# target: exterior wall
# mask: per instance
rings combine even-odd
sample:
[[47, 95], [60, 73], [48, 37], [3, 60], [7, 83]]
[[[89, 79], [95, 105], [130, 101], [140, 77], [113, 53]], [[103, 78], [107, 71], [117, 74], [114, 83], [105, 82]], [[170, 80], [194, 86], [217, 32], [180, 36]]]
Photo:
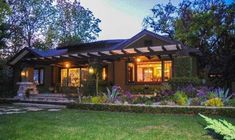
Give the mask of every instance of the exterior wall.
[[127, 88], [126, 83], [126, 70], [125, 66], [126, 64], [125, 60], [118, 60], [120, 61], [115, 61], [114, 64], [114, 70], [115, 68], [114, 73], [114, 84], [117, 85], [121, 86], [124, 90], [125, 89]]

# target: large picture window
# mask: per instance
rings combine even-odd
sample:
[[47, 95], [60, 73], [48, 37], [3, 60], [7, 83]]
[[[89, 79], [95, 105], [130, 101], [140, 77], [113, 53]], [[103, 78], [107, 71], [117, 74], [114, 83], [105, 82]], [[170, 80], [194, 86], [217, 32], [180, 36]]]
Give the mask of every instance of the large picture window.
[[167, 81], [172, 78], [172, 61], [144, 61], [142, 62], [135, 62], [127, 63], [127, 79], [128, 83], [135, 83], [133, 82], [140, 83], [145, 83], [158, 82], [162, 82], [162, 80]]
[[69, 68], [67, 69], [61, 69], [61, 85], [64, 86], [79, 87], [81, 86], [81, 81], [85, 81], [87, 80], [88, 72], [87, 68]]
[[44, 69], [40, 68], [36, 69], [34, 69], [34, 74], [33, 78], [35, 83], [39, 85], [43, 85], [44, 83]]

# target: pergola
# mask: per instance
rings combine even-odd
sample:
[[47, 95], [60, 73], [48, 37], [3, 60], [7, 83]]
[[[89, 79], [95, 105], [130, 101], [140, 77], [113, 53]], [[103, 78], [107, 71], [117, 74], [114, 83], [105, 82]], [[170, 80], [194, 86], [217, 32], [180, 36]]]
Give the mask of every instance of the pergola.
[[64, 55], [51, 56], [47, 57], [42, 57], [26, 58], [25, 61], [31, 61], [44, 62], [48, 61], [53, 62], [70, 60], [83, 61], [88, 61], [89, 59], [96, 58], [108, 63], [109, 62], [112, 60], [113, 60], [125, 57], [134, 57], [142, 55], [145, 56], [151, 56], [153, 55], [158, 56], [159, 59], [161, 59], [165, 57], [172, 59], [172, 55], [176, 54], [183, 49], [181, 45], [182, 44], [172, 44], [172, 45], [152, 46], [147, 47], [129, 48], [120, 49], [112, 50], [90, 51], [92, 52], [81, 52], [71, 53]]

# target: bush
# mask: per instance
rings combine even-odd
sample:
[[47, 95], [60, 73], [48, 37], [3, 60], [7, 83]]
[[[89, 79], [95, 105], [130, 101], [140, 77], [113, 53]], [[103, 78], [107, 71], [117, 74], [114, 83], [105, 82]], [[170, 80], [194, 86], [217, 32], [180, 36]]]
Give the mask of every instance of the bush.
[[91, 102], [95, 104], [99, 104], [104, 103], [106, 102], [106, 98], [103, 96], [95, 96], [91, 98]]
[[122, 112], [144, 113], [159, 113], [178, 114], [192, 114], [196, 115], [199, 113], [211, 115], [225, 116], [234, 118], [235, 116], [235, 109], [233, 108], [217, 108], [197, 107], [191, 107], [185, 106], [180, 107], [168, 106], [154, 107], [150, 106], [146, 106], [128, 105], [119, 105], [101, 104], [70, 104], [66, 106], [69, 108], [75, 108], [85, 110], [107, 111]]
[[160, 91], [161, 85], [156, 85], [152, 86], [146, 85], [144, 86], [134, 86], [130, 87], [130, 92], [133, 94], [153, 94], [158, 91]]
[[177, 77], [191, 77], [196, 75], [196, 71], [193, 71], [196, 69], [196, 65], [195, 61], [196, 62], [194, 58], [189, 56], [178, 56], [180, 57], [175, 57], [174, 59], [175, 75]]
[[81, 100], [83, 104], [84, 103], [91, 103], [92, 102], [91, 99], [93, 97], [89, 96], [83, 96]]
[[234, 126], [230, 123], [228, 123], [228, 122], [224, 120], [220, 120], [220, 119], [218, 120], [212, 119], [200, 114], [199, 114], [201, 117], [205, 119], [205, 121], [209, 124], [204, 128], [207, 129], [212, 130], [216, 133], [222, 136], [224, 136], [222, 137], [226, 140], [234, 140], [235, 138], [235, 126]]
[[228, 101], [228, 105], [231, 106], [235, 107], [235, 99], [231, 99]]
[[190, 101], [190, 105], [193, 106], [197, 106], [201, 105], [201, 103], [200, 99], [196, 97], [197, 98], [192, 98]]
[[192, 98], [196, 97], [197, 91], [196, 87], [191, 84], [178, 88], [178, 90], [185, 92], [187, 96]]
[[201, 84], [201, 80], [199, 78], [195, 77], [176, 77], [172, 78], [169, 82], [174, 89], [175, 89], [187, 86], [187, 85], [198, 86]]
[[214, 98], [210, 99], [205, 102], [205, 106], [213, 106], [220, 107], [224, 106], [224, 105], [221, 99], [219, 98]]
[[177, 91], [174, 95], [174, 97], [173, 98], [176, 103], [176, 104], [181, 105], [186, 105], [188, 100], [188, 98], [186, 94], [184, 93], [186, 92], [181, 91]]

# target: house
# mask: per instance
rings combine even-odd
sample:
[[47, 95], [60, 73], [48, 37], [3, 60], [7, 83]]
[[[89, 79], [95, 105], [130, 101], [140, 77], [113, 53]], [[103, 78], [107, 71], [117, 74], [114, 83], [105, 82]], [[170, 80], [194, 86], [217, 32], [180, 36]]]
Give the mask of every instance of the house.
[[42, 87], [48, 89], [57, 85], [65, 87], [81, 87], [87, 80], [90, 74], [95, 74], [95, 67], [92, 65], [95, 61], [100, 67], [100, 79], [113, 83], [115, 85], [120, 85], [124, 90], [134, 86], [149, 85], [155, 85], [160, 83], [169, 81], [173, 77], [177, 75], [175, 71], [182, 71], [187, 68], [178, 68], [175, 63], [176, 59], [180, 57], [184, 57], [191, 58], [193, 64], [190, 68], [191, 76], [197, 75], [197, 62], [195, 58], [199, 52], [197, 49], [190, 48], [177, 41], [172, 40], [167, 37], [156, 34], [147, 30], [144, 30], [129, 39], [105, 40], [87, 43], [73, 44], [61, 46], [55, 49], [45, 51], [28, 48], [23, 49], [11, 59], [8, 63], [14, 70], [14, 79], [15, 83], [19, 81], [26, 81], [38, 83], [38, 87]]

